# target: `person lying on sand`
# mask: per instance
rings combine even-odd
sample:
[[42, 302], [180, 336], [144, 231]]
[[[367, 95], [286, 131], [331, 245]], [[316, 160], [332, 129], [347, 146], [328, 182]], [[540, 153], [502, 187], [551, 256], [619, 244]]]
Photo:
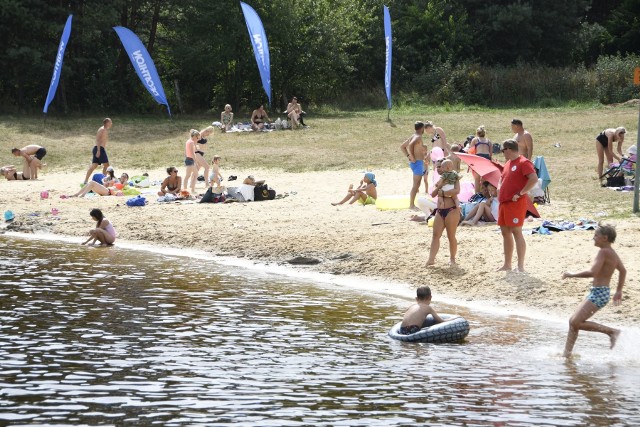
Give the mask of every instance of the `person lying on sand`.
[[31, 178], [29, 165], [25, 164], [22, 172], [18, 172], [14, 165], [8, 165], [0, 168], [0, 174], [4, 176], [7, 180], [11, 181], [15, 180], [20, 181], [24, 180], [28, 180]]
[[95, 181], [90, 181], [85, 185], [76, 193], [69, 197], [84, 197], [87, 193], [92, 192], [102, 196], [116, 195], [128, 183], [129, 177], [127, 173], [123, 173], [119, 179], [119, 182], [113, 186], [107, 187]]

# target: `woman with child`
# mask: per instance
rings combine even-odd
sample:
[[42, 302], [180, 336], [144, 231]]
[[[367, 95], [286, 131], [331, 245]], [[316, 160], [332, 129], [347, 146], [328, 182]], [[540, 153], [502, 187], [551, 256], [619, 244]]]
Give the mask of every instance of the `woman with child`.
[[480, 220], [487, 222], [496, 222], [498, 217], [499, 205], [497, 190], [494, 186], [487, 181], [484, 181], [482, 185], [487, 190], [488, 194], [487, 198], [476, 204], [465, 217], [461, 224], [462, 225], [468, 225], [472, 226], [477, 225]]
[[433, 197], [438, 197], [438, 201], [434, 219], [432, 238], [429, 255], [426, 265], [428, 267], [435, 264], [435, 258], [439, 250], [441, 236], [446, 228], [449, 244], [450, 259], [449, 264], [453, 267], [456, 263], [455, 259], [457, 251], [456, 231], [460, 220], [460, 214], [459, 203], [457, 197], [460, 191], [460, 183], [458, 178], [452, 185], [453, 177], [450, 173], [454, 167], [450, 160], [441, 159], [436, 162], [436, 170], [441, 176], [430, 195]]
[[[597, 168], [598, 178], [602, 177], [603, 173], [604, 163], [605, 156], [607, 160], [607, 165], [613, 164], [613, 159], [620, 161], [623, 156], [622, 149], [626, 132], [625, 127], [619, 127], [617, 128], [608, 128], [602, 131], [596, 138], [596, 148], [598, 159]], [[613, 143], [617, 142], [617, 153], [613, 151]]]

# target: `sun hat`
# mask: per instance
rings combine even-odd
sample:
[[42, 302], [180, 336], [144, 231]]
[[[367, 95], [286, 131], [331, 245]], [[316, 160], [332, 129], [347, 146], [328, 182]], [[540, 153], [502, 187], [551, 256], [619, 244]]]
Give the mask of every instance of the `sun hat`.
[[8, 210], [4, 212], [4, 218], [6, 222], [12, 221], [15, 217], [14, 213], [10, 210]]

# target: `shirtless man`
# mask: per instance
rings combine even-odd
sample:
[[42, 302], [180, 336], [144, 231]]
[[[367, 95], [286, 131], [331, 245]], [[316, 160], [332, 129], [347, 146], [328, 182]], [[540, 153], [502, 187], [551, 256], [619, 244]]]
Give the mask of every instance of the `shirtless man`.
[[511, 130], [516, 133], [513, 138], [518, 144], [519, 148], [519, 153], [527, 159], [532, 160], [533, 146], [533, 142], [532, 135], [528, 131], [524, 129], [522, 120], [517, 119], [513, 119], [511, 122]]
[[22, 156], [25, 160], [30, 169], [30, 175], [32, 179], [37, 179], [37, 172], [42, 166], [46, 166], [41, 162], [47, 153], [46, 148], [34, 144], [26, 146], [21, 149], [15, 148], [12, 149], [12, 154], [17, 157]]
[[436, 322], [437, 323], [441, 323], [444, 321], [435, 311], [430, 305], [432, 297], [431, 291], [428, 286], [418, 287], [417, 292], [416, 303], [409, 307], [409, 309], [405, 312], [399, 332], [400, 334], [407, 335], [419, 332], [428, 314], [431, 314]]
[[593, 281], [590, 293], [578, 307], [571, 317], [569, 323], [569, 331], [563, 356], [570, 357], [580, 330], [591, 331], [607, 334], [610, 339], [610, 348], [613, 349], [620, 334], [620, 330], [609, 327], [587, 320], [600, 309], [604, 307], [609, 301], [610, 295], [610, 282], [614, 271], [618, 269], [618, 284], [613, 299], [615, 305], [620, 305], [622, 296], [622, 290], [626, 276], [626, 270], [620, 258], [611, 246], [616, 237], [616, 231], [614, 227], [609, 225], [601, 225], [596, 230], [593, 238], [595, 246], [600, 248], [591, 269], [576, 273], [565, 272], [561, 278], [577, 277], [582, 278], [592, 277]]
[[425, 128], [425, 124], [418, 120], [414, 125], [415, 133], [401, 144], [400, 150], [406, 155], [409, 160], [409, 167], [411, 168], [413, 175], [412, 187], [410, 193], [410, 204], [409, 208], [412, 210], [419, 210], [415, 205], [415, 199], [419, 189], [422, 178], [429, 171], [425, 167], [424, 159], [426, 150], [425, 149], [422, 138]]
[[93, 154], [92, 163], [87, 171], [84, 182], [86, 185], [91, 175], [98, 165], [102, 164], [103, 168], [103, 174], [106, 175], [109, 162], [106, 151], [106, 147], [108, 140], [108, 131], [112, 126], [112, 120], [106, 117], [103, 121], [103, 125], [99, 129], [96, 136], [96, 142], [92, 152]]

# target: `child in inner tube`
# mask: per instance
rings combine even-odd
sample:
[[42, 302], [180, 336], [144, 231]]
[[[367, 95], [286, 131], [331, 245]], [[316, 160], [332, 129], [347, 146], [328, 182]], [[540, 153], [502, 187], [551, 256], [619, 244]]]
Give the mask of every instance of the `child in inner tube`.
[[428, 286], [422, 286], [417, 289], [416, 303], [409, 307], [409, 308], [405, 313], [400, 328], [399, 333], [403, 335], [408, 335], [416, 333], [420, 331], [427, 315], [432, 314], [436, 324], [452, 320], [456, 317], [445, 320], [440, 317], [430, 305], [432, 297], [431, 291]]

